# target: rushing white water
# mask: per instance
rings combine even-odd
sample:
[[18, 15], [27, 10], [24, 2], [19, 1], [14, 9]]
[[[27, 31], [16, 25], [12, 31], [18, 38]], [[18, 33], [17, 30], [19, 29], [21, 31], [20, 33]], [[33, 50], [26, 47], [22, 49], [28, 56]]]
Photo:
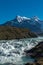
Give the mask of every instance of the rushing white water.
[[22, 65], [27, 62], [33, 62], [35, 60], [33, 59], [29, 56], [27, 57], [24, 52], [25, 49], [28, 49], [29, 50], [34, 47], [38, 44], [38, 42], [43, 40], [43, 38], [29, 38], [31, 39], [27, 38], [29, 39], [25, 39], [15, 40], [0, 40], [0, 64], [9, 63], [17, 64], [18, 65], [22, 64]]

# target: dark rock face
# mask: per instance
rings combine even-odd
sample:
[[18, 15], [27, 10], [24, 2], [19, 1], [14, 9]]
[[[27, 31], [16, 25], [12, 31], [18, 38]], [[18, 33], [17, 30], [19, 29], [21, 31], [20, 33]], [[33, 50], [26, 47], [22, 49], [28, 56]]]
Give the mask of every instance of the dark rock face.
[[0, 26], [0, 40], [4, 40], [15, 39], [20, 39], [33, 37], [37, 37], [37, 35], [33, 33], [29, 30], [28, 29], [20, 28], [9, 26]]
[[[30, 50], [25, 51], [25, 52], [28, 56], [29, 53], [31, 57], [35, 58], [35, 61], [32, 65], [43, 65], [43, 41], [41, 42], [39, 42], [39, 44]], [[27, 63], [26, 65], [30, 65], [32, 64]]]
[[24, 65], [32, 65], [34, 64], [27, 63]]
[[33, 57], [38, 57], [36, 58], [41, 57], [43, 57], [43, 41], [41, 42], [39, 42], [39, 44], [30, 50], [28, 50], [24, 51], [28, 54], [31, 53], [29, 54]]
[[28, 63], [24, 65], [42, 65], [39, 63], [34, 63], [30, 64], [32, 63]]

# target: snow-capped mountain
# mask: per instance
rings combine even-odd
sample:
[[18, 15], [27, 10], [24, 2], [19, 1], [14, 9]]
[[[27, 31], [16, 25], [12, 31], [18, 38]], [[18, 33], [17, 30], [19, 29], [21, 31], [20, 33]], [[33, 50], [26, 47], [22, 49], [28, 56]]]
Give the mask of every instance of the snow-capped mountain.
[[18, 16], [16, 16], [16, 17], [19, 23], [20, 22], [27, 20], [30, 20], [30, 18]]
[[31, 18], [26, 17], [22, 16], [24, 17], [18, 16], [16, 16], [15, 19], [8, 21], [2, 25], [6, 25], [10, 26], [8, 25], [13, 26], [21, 28], [27, 28], [31, 30], [33, 32], [37, 33], [41, 33], [41, 28], [40, 19], [36, 16], [35, 16]]
[[25, 21], [25, 20], [29, 21], [30, 20], [39, 21], [40, 19], [36, 16], [35, 16], [31, 18], [26, 17], [22, 16], [24, 17], [18, 16], [16, 16], [16, 17], [19, 23], [20, 22]]

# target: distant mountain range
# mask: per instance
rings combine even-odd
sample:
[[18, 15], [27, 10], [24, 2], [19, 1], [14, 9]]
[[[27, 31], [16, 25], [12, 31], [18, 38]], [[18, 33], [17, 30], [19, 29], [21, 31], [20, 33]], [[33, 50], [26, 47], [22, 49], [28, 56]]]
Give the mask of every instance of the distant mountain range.
[[35, 16], [31, 18], [24, 17], [18, 16], [16, 16], [15, 19], [8, 21], [3, 24], [0, 25], [0, 39], [18, 39], [23, 38], [36, 37], [39, 35], [43, 35], [43, 28], [42, 30], [41, 25], [42, 27], [41, 22], [43, 23], [37, 16]]
[[20, 28], [26, 28], [35, 33], [38, 34], [42, 33], [41, 24], [41, 20], [36, 16], [35, 16], [31, 18], [24, 17], [18, 16], [16, 16], [15, 19], [8, 21], [3, 24], [4, 26], [8, 25], [6, 26], [14, 26]]

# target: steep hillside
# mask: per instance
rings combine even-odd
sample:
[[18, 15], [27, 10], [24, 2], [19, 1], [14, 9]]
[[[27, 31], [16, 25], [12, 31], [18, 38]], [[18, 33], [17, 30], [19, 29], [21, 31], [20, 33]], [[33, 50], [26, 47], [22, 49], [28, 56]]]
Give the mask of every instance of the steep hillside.
[[[43, 40], [42, 42], [38, 42], [40, 43], [32, 49], [30, 50], [25, 51], [27, 55], [29, 55], [34, 58], [35, 58], [35, 61], [32, 65], [43, 65]], [[27, 65], [30, 65], [32, 64], [31, 63], [29, 64], [28, 62]]]
[[0, 26], [0, 40], [3, 40], [1, 39], [5, 40], [6, 38], [6, 40], [11, 39], [17, 39], [28, 38], [33, 37], [37, 37], [37, 35], [33, 34], [35, 33], [30, 32], [30, 30], [22, 28], [18, 28], [10, 26]]

